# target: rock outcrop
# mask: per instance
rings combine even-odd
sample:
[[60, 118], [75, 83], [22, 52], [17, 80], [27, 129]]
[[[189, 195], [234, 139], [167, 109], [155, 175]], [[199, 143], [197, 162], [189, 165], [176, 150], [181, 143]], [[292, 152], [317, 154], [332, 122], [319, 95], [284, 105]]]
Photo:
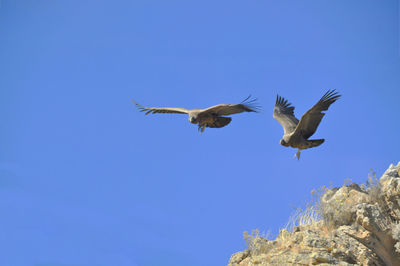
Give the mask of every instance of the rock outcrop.
[[[275, 240], [268, 240], [256, 234], [245, 238], [249, 249], [232, 255], [229, 262], [229, 266], [238, 265], [242, 266], [249, 265], [395, 265], [400, 265], [400, 161], [397, 166], [391, 165], [379, 180], [371, 176], [365, 185], [352, 184], [337, 188], [324, 190], [315, 206], [320, 219], [314, 220], [306, 220], [313, 222], [299, 223], [289, 231], [285, 229], [281, 230]], [[308, 212], [302, 215], [310, 215]]]

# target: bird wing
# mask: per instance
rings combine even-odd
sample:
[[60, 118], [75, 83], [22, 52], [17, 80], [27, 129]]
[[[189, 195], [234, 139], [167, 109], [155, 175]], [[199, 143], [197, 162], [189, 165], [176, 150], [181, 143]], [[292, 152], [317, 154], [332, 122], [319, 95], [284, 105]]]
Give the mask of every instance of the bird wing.
[[140, 111], [141, 112], [146, 112], [145, 115], [146, 115], [150, 113], [156, 114], [154, 113], [175, 113], [188, 114], [189, 112], [189, 110], [184, 108], [166, 107], [146, 107], [141, 105], [132, 99], [132, 103], [136, 105]]
[[312, 136], [315, 132], [321, 121], [325, 113], [321, 112], [328, 110], [329, 106], [342, 96], [333, 90], [328, 90], [318, 102], [301, 117], [300, 121], [297, 126], [293, 135], [301, 135], [303, 138], [307, 139]]
[[294, 111], [295, 107], [290, 104], [286, 99], [278, 95], [277, 96], [275, 106], [274, 105], [273, 118], [275, 119], [280, 123], [284, 130], [284, 134], [288, 134], [293, 132], [295, 129], [299, 121], [294, 115]]
[[256, 104], [257, 99], [250, 99], [251, 96], [249, 96], [239, 104], [220, 104], [201, 110], [201, 113], [212, 113], [223, 116], [226, 115], [230, 115], [239, 113], [244, 112], [259, 112], [260, 108], [260, 106]]

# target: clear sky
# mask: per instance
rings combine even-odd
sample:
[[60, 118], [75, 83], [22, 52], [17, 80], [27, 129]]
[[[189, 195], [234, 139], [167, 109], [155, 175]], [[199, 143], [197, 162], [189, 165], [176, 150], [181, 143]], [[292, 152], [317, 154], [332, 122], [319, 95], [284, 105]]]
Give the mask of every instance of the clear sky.
[[[294, 207], [302, 205], [310, 196], [311, 190], [331, 183], [335, 186], [342, 185], [345, 178], [364, 183], [371, 168], [381, 175], [386, 168], [400, 159], [399, 133], [400, 76], [399, 3], [393, 0], [237, 1], [127, 1], [97, 1], [2, 0], [0, 11], [0, 148], [0, 228], [1, 266], [79, 266], [226, 265], [231, 254], [245, 248], [242, 232], [256, 228], [276, 234], [286, 223]], [[344, 96], [331, 106], [314, 137], [327, 139], [322, 146], [302, 152], [301, 161], [292, 159], [296, 150], [278, 145], [283, 129], [271, 116], [277, 92], [296, 106], [295, 113], [299, 117], [329, 89], [336, 89]], [[173, 114], [143, 115], [129, 102], [133, 98], [144, 105], [201, 108], [221, 103], [238, 103], [250, 94], [258, 98], [263, 110], [260, 114], [246, 113], [235, 115], [231, 124], [221, 129], [207, 129], [200, 135], [196, 126], [189, 123], [185, 115]]]

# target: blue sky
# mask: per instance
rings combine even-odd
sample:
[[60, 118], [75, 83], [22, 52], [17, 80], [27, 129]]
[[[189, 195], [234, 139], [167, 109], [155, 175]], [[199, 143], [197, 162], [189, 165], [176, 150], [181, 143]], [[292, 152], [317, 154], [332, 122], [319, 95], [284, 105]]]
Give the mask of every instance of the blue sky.
[[[1, 265], [69, 266], [148, 265], [225, 265], [231, 254], [245, 248], [242, 232], [256, 228], [276, 234], [286, 223], [295, 206], [300, 206], [309, 199], [311, 190], [326, 185], [341, 186], [346, 178], [364, 183], [371, 168], [380, 175], [390, 164], [399, 161], [399, 118], [400, 76], [399, 1], [341, 1], [122, 1], [14, 1], [2, 0], [0, 11], [0, 121], [0, 189]], [[329, 89], [336, 89], [344, 96], [331, 106], [314, 137], [327, 139], [320, 147], [303, 151], [301, 161], [292, 160], [296, 150], [279, 146], [283, 128], [271, 117], [277, 92], [296, 106], [295, 113], [299, 117]], [[231, 124], [221, 129], [208, 129], [202, 134], [182, 115], [143, 115], [129, 102], [133, 98], [144, 105], [201, 108], [220, 103], [238, 103], [250, 94], [258, 98], [264, 110], [258, 114], [248, 113], [235, 115]]]

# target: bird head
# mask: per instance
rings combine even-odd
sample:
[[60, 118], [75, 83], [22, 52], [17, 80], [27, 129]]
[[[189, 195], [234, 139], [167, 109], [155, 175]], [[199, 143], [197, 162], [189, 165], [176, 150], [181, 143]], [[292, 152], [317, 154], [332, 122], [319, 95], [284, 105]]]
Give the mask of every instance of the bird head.
[[198, 121], [197, 116], [196, 116], [192, 115], [194, 116], [189, 116], [189, 120], [191, 123], [196, 124]]
[[281, 145], [287, 147], [289, 146], [287, 142], [283, 139], [281, 139], [280, 142]]

